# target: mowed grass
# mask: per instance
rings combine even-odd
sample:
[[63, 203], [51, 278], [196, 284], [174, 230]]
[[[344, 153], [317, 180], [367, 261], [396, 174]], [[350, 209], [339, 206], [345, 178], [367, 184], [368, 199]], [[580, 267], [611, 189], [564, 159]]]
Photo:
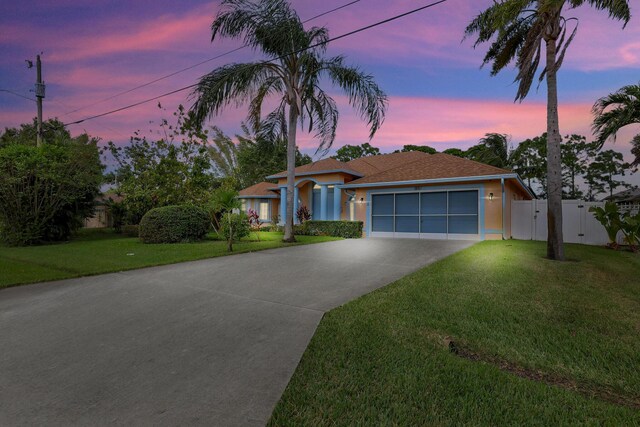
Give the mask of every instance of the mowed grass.
[[[22, 284], [84, 276], [187, 261], [230, 255], [225, 241], [217, 240], [215, 235], [211, 235], [203, 242], [176, 244], [143, 244], [136, 238], [131, 238], [116, 234], [109, 230], [83, 230], [78, 236], [69, 242], [42, 246], [22, 247], [8, 247], [0, 246], [0, 288]], [[255, 233], [243, 240], [234, 244], [234, 254], [293, 245], [282, 243], [282, 233], [261, 232], [258, 241]], [[299, 245], [328, 241], [338, 239], [329, 237], [296, 236]]]
[[594, 247], [567, 244], [568, 263], [545, 260], [545, 242], [500, 241], [480, 243], [326, 314], [272, 416], [270, 425], [626, 425], [640, 425], [640, 255]]

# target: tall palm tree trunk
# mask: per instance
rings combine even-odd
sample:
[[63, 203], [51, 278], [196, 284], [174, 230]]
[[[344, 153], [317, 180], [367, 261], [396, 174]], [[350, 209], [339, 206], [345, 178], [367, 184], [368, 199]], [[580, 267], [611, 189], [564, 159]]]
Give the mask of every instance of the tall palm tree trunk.
[[293, 99], [289, 105], [287, 154], [287, 184], [286, 217], [284, 235], [283, 241], [288, 242], [295, 242], [295, 237], [293, 232], [294, 218], [295, 213], [294, 208], [295, 176], [296, 135], [298, 114], [297, 107]]
[[562, 187], [561, 164], [561, 137], [559, 129], [556, 56], [557, 51], [555, 38], [548, 38], [546, 42], [547, 86], [547, 188], [548, 207], [547, 211], [548, 227], [547, 250], [547, 257], [554, 260], [564, 260], [564, 253], [562, 229]]

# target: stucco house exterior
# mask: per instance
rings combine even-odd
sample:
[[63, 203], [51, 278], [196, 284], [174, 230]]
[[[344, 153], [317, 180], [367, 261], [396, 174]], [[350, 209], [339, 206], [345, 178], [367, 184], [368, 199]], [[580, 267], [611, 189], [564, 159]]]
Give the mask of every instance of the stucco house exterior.
[[[516, 200], [529, 200], [535, 197], [518, 175], [511, 171], [441, 153], [403, 152], [359, 158], [348, 163], [329, 158], [296, 168], [294, 211], [303, 204], [311, 211], [313, 220], [355, 220], [364, 222], [363, 235], [373, 237], [390, 237], [444, 239], [501, 239], [511, 237], [511, 201]], [[240, 195], [245, 209], [252, 208], [259, 212], [262, 220], [269, 222], [277, 212], [281, 225], [286, 218], [286, 171], [267, 177], [275, 182], [262, 182], [241, 191]]]

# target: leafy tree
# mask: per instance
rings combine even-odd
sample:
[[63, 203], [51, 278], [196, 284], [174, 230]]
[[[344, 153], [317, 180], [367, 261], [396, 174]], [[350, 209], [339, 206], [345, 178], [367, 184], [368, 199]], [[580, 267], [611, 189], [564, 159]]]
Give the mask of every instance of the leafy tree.
[[[268, 139], [261, 133], [259, 129], [251, 133], [246, 126], [243, 126], [243, 135], [236, 135], [239, 142], [237, 155], [238, 161], [238, 172], [239, 180], [243, 189], [259, 182], [264, 181], [266, 176], [272, 175], [287, 169], [287, 140], [281, 137], [277, 137], [274, 139]], [[301, 153], [296, 147], [295, 160], [295, 166], [298, 167], [312, 162], [311, 156]]]
[[564, 186], [569, 189], [563, 194], [570, 199], [582, 199], [584, 195], [576, 181], [586, 173], [590, 159], [596, 155], [597, 148], [595, 144], [586, 142], [586, 137], [574, 134], [565, 136], [565, 141], [561, 146], [563, 177]]
[[[251, 132], [247, 125], [242, 123], [243, 135], [235, 135], [239, 143], [234, 143], [232, 139], [216, 127], [213, 127], [214, 135], [212, 139], [213, 145], [208, 148], [215, 168], [220, 177], [233, 177], [236, 181], [239, 189], [248, 187], [264, 180], [267, 176], [281, 172], [287, 168], [287, 141], [281, 138], [270, 140], [258, 131]], [[296, 167], [313, 162], [312, 158], [296, 149]]]
[[306, 31], [297, 13], [286, 0], [223, 0], [221, 8], [212, 24], [212, 41], [219, 37], [239, 38], [255, 50], [267, 55], [270, 59], [255, 62], [230, 64], [218, 68], [202, 77], [193, 93], [196, 100], [192, 108], [198, 123], [202, 123], [206, 118], [217, 114], [229, 104], [249, 103], [248, 121], [256, 127], [262, 120], [262, 109], [265, 99], [272, 96], [279, 96], [276, 109], [267, 115], [265, 133], [287, 134], [287, 210], [284, 241], [296, 241], [293, 232], [293, 207], [297, 126], [307, 124], [309, 132], [315, 130], [315, 135], [319, 140], [319, 149], [328, 149], [334, 141], [338, 119], [337, 103], [321, 87], [323, 76], [348, 95], [349, 102], [369, 125], [371, 138], [383, 122], [388, 98], [371, 77], [355, 67], [346, 66], [342, 56], [325, 58], [328, 36], [327, 28], [312, 27]]
[[526, 140], [518, 144], [511, 154], [511, 168], [525, 180], [530, 188], [537, 187], [537, 193], [544, 197], [547, 192], [546, 178], [547, 162], [547, 143], [546, 132], [543, 135]]
[[577, 26], [569, 34], [568, 23], [571, 21], [562, 15], [566, 5], [570, 9], [587, 4], [599, 10], [606, 10], [610, 17], [628, 23], [630, 16], [629, 0], [495, 0], [491, 6], [479, 14], [467, 27], [465, 32], [466, 36], [477, 35], [474, 47], [486, 42], [492, 42], [482, 64], [492, 63], [491, 75], [495, 75], [514, 61], [518, 72], [516, 79], [518, 86], [516, 101], [522, 101], [528, 94], [540, 64], [543, 43], [545, 47], [545, 66], [539, 77], [539, 83], [546, 79], [547, 87], [547, 164], [548, 222], [547, 255], [549, 259], [564, 260], [562, 228], [562, 199], [561, 138], [558, 115], [557, 74], [563, 62], [567, 49], [575, 37]]
[[207, 134], [197, 129], [181, 105], [175, 114], [177, 118], [177, 126], [171, 126], [164, 120], [161, 125], [167, 137], [154, 141], [141, 137], [136, 133], [127, 146], [118, 146], [110, 141], [105, 148], [115, 161], [116, 169], [108, 175], [110, 182], [114, 184], [116, 193], [124, 195], [123, 203], [127, 212], [127, 223], [137, 224], [148, 210], [153, 208], [171, 205], [191, 204], [204, 205], [208, 200], [216, 181], [207, 147]]
[[450, 148], [443, 151], [444, 154], [452, 155], [458, 157], [464, 158], [467, 156], [466, 155], [465, 151], [458, 148]]
[[510, 165], [510, 158], [511, 151], [509, 143], [509, 138], [506, 134], [488, 133], [481, 139], [477, 145], [471, 147], [466, 151], [465, 156], [466, 158], [497, 167], [502, 168], [508, 168]]
[[368, 143], [364, 143], [360, 145], [345, 145], [337, 150], [336, 155], [332, 157], [342, 162], [346, 162], [363, 157], [379, 155], [380, 153], [379, 148], [372, 146]]
[[103, 170], [97, 145], [98, 140], [85, 134], [75, 138], [68, 137], [68, 133], [57, 135], [56, 139], [50, 139], [38, 148], [33, 141], [22, 132], [30, 133], [29, 125], [24, 125], [16, 132], [5, 133], [0, 138], [7, 144], [0, 148], [0, 238], [10, 245], [28, 245], [51, 241], [65, 240], [78, 228], [82, 225], [84, 219], [94, 213], [95, 199], [100, 193], [100, 187], [103, 181]]
[[402, 152], [418, 151], [427, 153], [428, 154], [434, 154], [438, 152], [435, 148], [425, 145], [417, 145], [407, 144], [409, 145], [404, 145], [402, 149], [394, 151], [395, 153]]
[[[5, 128], [5, 132], [0, 135], [0, 147], [12, 144], [31, 145], [35, 146], [37, 139], [37, 120], [35, 117], [31, 123], [20, 124], [20, 128]], [[42, 125], [43, 139], [46, 142], [53, 143], [70, 140], [71, 136], [62, 122], [55, 118], [44, 121]]]
[[623, 155], [613, 150], [605, 150], [598, 153], [594, 159], [588, 166], [586, 172], [585, 179], [589, 187], [588, 196], [593, 201], [600, 193], [606, 193], [611, 196], [617, 187], [632, 188], [631, 185], [623, 181], [616, 179], [616, 176], [626, 176], [626, 170], [631, 166], [624, 162]]
[[[594, 117], [593, 130], [597, 137], [597, 142], [601, 148], [608, 139], [615, 140], [617, 134], [621, 128], [634, 124], [640, 124], [640, 84], [625, 86], [617, 91], [605, 97], [599, 99], [595, 104], [593, 108]], [[640, 133], [631, 140], [632, 148], [632, 153], [635, 157], [633, 166], [640, 166]]]

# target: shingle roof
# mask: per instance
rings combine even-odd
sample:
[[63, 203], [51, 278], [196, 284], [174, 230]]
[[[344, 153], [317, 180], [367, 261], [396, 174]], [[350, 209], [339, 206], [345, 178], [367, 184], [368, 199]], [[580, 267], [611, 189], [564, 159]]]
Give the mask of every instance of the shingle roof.
[[602, 200], [606, 200], [605, 201], [609, 200], [619, 202], [640, 202], [640, 188], [634, 188], [636, 189], [631, 189], [620, 192], [607, 197]]
[[[296, 176], [303, 175], [308, 175], [341, 171], [356, 176], [363, 176], [363, 174], [350, 168], [347, 163], [344, 163], [332, 158], [327, 158], [295, 168], [295, 172]], [[269, 179], [276, 178], [285, 178], [287, 174], [286, 170], [279, 173], [268, 177]]]
[[239, 192], [239, 196], [243, 198], [256, 197], [277, 197], [277, 193], [271, 190], [274, 188], [275, 184], [268, 182], [261, 182], [254, 185], [244, 189]]
[[429, 156], [427, 153], [416, 151], [411, 151], [409, 152], [403, 152], [386, 154], [364, 157], [352, 160], [346, 164], [351, 168], [362, 173], [363, 176], [367, 176], [401, 166], [406, 164]]
[[349, 185], [386, 182], [412, 181], [420, 180], [497, 175], [512, 173], [510, 170], [499, 168], [474, 161], [442, 153], [438, 153], [430, 155], [426, 154], [422, 156], [415, 156], [413, 161], [376, 173], [368, 175], [364, 177], [350, 182]]

